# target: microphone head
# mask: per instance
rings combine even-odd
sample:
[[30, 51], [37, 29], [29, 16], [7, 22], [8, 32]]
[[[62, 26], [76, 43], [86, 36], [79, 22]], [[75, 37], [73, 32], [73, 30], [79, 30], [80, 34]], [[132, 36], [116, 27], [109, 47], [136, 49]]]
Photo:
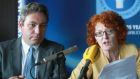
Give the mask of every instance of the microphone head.
[[90, 60], [92, 64], [95, 60], [94, 58], [96, 55], [98, 50], [98, 46], [97, 45], [93, 45], [89, 47], [85, 50], [83, 57], [85, 60]]
[[62, 51], [64, 54], [64, 55], [68, 54], [72, 52], [74, 52], [78, 50], [78, 46], [76, 45], [75, 45], [71, 47]]

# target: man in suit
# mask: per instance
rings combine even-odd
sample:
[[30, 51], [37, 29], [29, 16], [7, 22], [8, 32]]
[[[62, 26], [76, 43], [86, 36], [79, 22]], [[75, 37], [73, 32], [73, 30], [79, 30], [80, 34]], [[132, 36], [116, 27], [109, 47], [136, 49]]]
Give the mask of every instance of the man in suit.
[[[36, 63], [40, 61], [45, 57], [52, 55], [62, 50], [63, 50], [63, 46], [55, 42], [44, 39], [44, 34], [46, 26], [48, 22], [48, 12], [45, 6], [41, 4], [33, 2], [34, 3], [30, 3], [21, 11], [19, 23], [19, 27], [22, 33], [22, 35], [20, 38], [7, 41], [3, 42], [0, 43], [0, 79], [25, 79], [23, 78], [28, 79], [24, 73], [29, 74], [31, 73], [29, 71], [25, 73], [25, 66], [27, 61], [31, 61], [27, 59], [27, 56], [29, 52], [30, 47], [34, 48], [35, 51], [33, 53], [32, 58], [34, 58], [34, 63]], [[47, 63], [39, 65], [34, 67], [35, 71], [32, 73], [36, 74], [32, 76], [35, 78], [40, 79], [67, 79], [67, 77], [65, 65], [65, 58], [64, 56], [61, 58], [55, 59], [47, 62]], [[29, 78], [32, 79], [32, 78], [33, 77]], [[28, 69], [29, 70], [32, 68]]]

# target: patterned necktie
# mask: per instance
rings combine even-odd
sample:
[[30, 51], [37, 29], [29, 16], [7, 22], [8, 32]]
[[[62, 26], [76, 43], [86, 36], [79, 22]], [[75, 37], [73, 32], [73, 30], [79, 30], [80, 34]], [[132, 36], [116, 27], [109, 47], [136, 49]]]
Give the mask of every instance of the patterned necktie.
[[[32, 70], [31, 69], [31, 68], [35, 63], [35, 59], [33, 55], [33, 52], [36, 50], [34, 48], [30, 47], [27, 55], [26, 62], [24, 68], [24, 72], [23, 73], [25, 77], [25, 79], [33, 79], [31, 76], [32, 73], [33, 78], [34, 76], [35, 78], [35, 68], [34, 66]], [[30, 70], [33, 72], [30, 74], [30, 73]]]

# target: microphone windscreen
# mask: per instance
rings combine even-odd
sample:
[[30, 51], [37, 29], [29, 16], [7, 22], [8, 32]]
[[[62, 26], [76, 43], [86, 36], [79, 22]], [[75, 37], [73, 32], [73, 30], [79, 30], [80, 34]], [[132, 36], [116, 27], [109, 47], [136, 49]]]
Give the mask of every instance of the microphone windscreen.
[[83, 57], [85, 60], [90, 60], [92, 64], [95, 60], [94, 58], [98, 50], [98, 46], [97, 45], [93, 45], [89, 47], [85, 50]]
[[78, 46], [76, 45], [75, 45], [71, 47], [62, 51], [64, 54], [64, 55], [68, 54], [72, 52], [74, 52], [78, 50]]

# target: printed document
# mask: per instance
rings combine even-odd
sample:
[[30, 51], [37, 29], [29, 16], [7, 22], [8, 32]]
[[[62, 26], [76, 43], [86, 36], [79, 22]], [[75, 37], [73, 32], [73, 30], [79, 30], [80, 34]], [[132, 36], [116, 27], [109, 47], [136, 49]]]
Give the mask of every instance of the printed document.
[[127, 57], [127, 58], [115, 61], [105, 66], [100, 74], [99, 79], [137, 79], [136, 70], [136, 56], [129, 56], [131, 57]]

